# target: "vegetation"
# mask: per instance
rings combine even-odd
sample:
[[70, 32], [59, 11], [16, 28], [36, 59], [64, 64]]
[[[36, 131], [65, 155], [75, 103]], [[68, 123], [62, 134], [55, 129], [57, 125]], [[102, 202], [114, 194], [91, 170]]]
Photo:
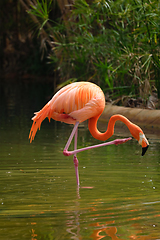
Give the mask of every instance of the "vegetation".
[[160, 97], [160, 30], [160, 4], [158, 0], [153, 1], [149, 0], [146, 1], [142, 0], [119, 0], [115, 1], [111, 0], [34, 0], [19, 0], [19, 2], [29, 14], [32, 20], [32, 32], [36, 32], [40, 40], [39, 48], [41, 49], [41, 58], [46, 62], [50, 63], [50, 67], [59, 78], [61, 84], [77, 80], [86, 81], [92, 81], [100, 85], [105, 92], [108, 91], [112, 97], [116, 97], [120, 95], [141, 96], [143, 99], [147, 99], [153, 88], [157, 90], [158, 96]]
[[41, 34], [43, 29], [51, 39], [49, 41], [52, 47], [52, 51], [49, 56], [51, 62], [60, 75], [61, 79], [65, 81], [72, 79], [81, 80], [93, 81], [97, 83], [102, 87], [104, 91], [109, 88], [111, 93], [122, 94], [140, 95], [144, 98], [147, 98], [151, 89], [151, 85], [156, 85], [159, 94], [160, 84], [159, 80], [160, 70], [160, 59], [159, 61], [160, 47], [159, 35], [160, 29], [160, 5], [158, 0], [153, 2], [149, 1], [137, 0], [128, 1], [120, 0], [116, 1], [94, 0], [90, 1], [80, 0], [75, 0], [73, 6], [64, 1], [64, 6], [57, 0], [61, 9], [65, 10], [62, 14], [55, 19], [49, 19], [49, 14], [53, 7], [56, 1], [48, 0], [37, 1], [32, 5], [29, 13], [37, 17], [39, 24], [38, 28]]

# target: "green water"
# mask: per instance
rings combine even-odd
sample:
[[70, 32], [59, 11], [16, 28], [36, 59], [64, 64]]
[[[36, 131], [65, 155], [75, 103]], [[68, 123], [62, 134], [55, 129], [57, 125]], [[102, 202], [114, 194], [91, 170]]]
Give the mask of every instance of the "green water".
[[[118, 146], [109, 146], [84, 152], [78, 154], [80, 180], [81, 188], [77, 190], [74, 168], [72, 158], [63, 156], [62, 152], [69, 135], [72, 129], [69, 125], [52, 121], [49, 125], [48, 120], [45, 120], [33, 143], [29, 143], [28, 138], [33, 112], [39, 110], [48, 100], [42, 96], [50, 95], [50, 88], [48, 84], [48, 90], [44, 90], [44, 86], [39, 84], [21, 84], [13, 85], [1, 85], [1, 101], [0, 105], [1, 109], [0, 126], [0, 239], [10, 240], [29, 239], [35, 240], [42, 239], [54, 240], [81, 239], [88, 240], [111, 239], [116, 240], [121, 239], [141, 239], [145, 240], [160, 239], [160, 148], [160, 142], [158, 136], [147, 135], [150, 142], [150, 147], [144, 157], [141, 157], [141, 148], [135, 140], [126, 143]], [[78, 146], [81, 147], [99, 143], [99, 141], [93, 139], [85, 125], [79, 128]], [[122, 135], [130, 136], [128, 131]], [[118, 138], [115, 134], [112, 139]], [[117, 132], [119, 138], [121, 133]]]

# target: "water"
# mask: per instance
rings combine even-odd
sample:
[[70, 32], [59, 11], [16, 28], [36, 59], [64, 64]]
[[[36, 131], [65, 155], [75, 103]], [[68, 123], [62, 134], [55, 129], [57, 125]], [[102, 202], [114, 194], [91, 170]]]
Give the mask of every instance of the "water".
[[[154, 135], [148, 135], [150, 143], [150, 147], [144, 157], [141, 157], [141, 148], [135, 140], [126, 143], [118, 146], [109, 146], [84, 152], [78, 154], [80, 179], [81, 189], [77, 189], [74, 169], [72, 158], [63, 156], [62, 152], [69, 135], [72, 129], [72, 126], [58, 122], [45, 120], [33, 143], [29, 143], [28, 138], [33, 112], [38, 110], [47, 102], [52, 90], [49, 83], [45, 84], [45, 89], [43, 83], [30, 82], [20, 83], [13, 84], [1, 84], [1, 97], [0, 107], [1, 111], [0, 124], [0, 239], [10, 240], [25, 239], [30, 239], [34, 240], [42, 239], [53, 240], [81, 239], [88, 240], [111, 239], [116, 240], [121, 239], [141, 239], [145, 240], [160, 239], [160, 183], [159, 179], [160, 165], [160, 144], [159, 137]], [[99, 141], [93, 139], [88, 130], [85, 124], [80, 127], [79, 131], [78, 146], [81, 147], [99, 143]], [[125, 137], [130, 136], [128, 132], [125, 132]], [[118, 137], [122, 135], [117, 129]], [[112, 139], [118, 138], [115, 134]]]

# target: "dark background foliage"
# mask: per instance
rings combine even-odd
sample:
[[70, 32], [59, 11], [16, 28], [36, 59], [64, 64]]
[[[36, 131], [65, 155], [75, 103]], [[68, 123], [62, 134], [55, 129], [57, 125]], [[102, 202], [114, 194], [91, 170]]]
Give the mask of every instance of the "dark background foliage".
[[56, 84], [64, 85], [69, 82], [76, 81], [91, 81], [96, 83], [101, 86], [105, 93], [106, 91], [112, 99], [128, 96], [136, 98], [141, 97], [146, 101], [154, 92], [160, 96], [160, 62], [159, 57], [160, 39], [159, 35], [160, 29], [160, 5], [159, 1], [151, 1], [136, 0], [130, 1], [116, 0], [118, 1], [92, 0], [88, 1], [84, 0], [8, 0], [0, 2], [0, 13], [1, 17], [0, 26], [0, 69], [3, 76], [28, 76], [33, 75], [37, 77], [42, 76], [56, 78]]

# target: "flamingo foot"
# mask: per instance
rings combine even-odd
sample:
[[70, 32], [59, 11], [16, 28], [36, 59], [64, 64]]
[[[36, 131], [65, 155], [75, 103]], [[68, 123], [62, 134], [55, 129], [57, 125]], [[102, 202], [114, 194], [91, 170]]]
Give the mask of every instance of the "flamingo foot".
[[122, 144], [132, 139], [131, 136], [130, 138], [120, 139], [118, 139], [114, 140], [114, 143], [115, 145]]

